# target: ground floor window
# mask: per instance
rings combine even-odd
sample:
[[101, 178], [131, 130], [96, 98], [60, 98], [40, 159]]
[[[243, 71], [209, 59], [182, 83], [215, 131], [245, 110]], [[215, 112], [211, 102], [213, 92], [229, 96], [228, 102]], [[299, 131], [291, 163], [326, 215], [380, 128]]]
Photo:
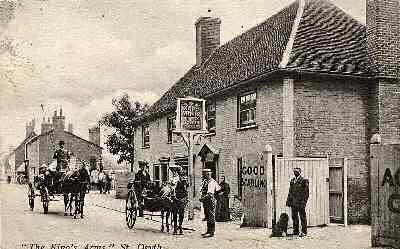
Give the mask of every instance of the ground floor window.
[[161, 186], [160, 169], [160, 165], [158, 164], [154, 164], [153, 167], [153, 182], [154, 182], [156, 186], [160, 187]]

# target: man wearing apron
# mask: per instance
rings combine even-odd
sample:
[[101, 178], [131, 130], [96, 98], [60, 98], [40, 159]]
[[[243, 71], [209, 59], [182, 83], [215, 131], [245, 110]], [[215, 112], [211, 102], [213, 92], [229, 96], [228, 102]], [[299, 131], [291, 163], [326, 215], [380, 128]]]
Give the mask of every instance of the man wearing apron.
[[201, 196], [200, 200], [203, 204], [204, 209], [207, 222], [207, 231], [201, 235], [206, 238], [209, 237], [213, 237], [215, 233], [215, 225], [216, 201], [215, 196], [216, 192], [220, 190], [220, 186], [218, 184], [212, 177], [212, 173], [210, 169], [204, 169], [203, 171], [205, 178], [201, 190]]

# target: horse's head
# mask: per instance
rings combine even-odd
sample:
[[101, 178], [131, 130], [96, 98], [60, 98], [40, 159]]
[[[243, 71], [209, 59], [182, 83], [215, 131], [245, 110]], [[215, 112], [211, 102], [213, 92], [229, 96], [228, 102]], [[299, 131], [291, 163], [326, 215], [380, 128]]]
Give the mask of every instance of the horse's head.
[[168, 198], [173, 196], [174, 194], [174, 189], [172, 185], [168, 184], [167, 184], [163, 186], [162, 187], [160, 191], [160, 193], [161, 197], [166, 198], [164, 197]]

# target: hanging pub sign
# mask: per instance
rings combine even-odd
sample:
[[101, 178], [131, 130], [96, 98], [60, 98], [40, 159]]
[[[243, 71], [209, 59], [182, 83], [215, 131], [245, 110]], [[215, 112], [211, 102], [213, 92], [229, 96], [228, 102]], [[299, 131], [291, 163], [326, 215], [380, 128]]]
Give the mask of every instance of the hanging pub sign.
[[177, 98], [177, 108], [176, 113], [177, 111], [176, 128], [175, 132], [186, 132], [207, 133], [207, 125], [205, 116], [206, 116], [205, 104], [205, 100], [191, 97], [186, 98]]

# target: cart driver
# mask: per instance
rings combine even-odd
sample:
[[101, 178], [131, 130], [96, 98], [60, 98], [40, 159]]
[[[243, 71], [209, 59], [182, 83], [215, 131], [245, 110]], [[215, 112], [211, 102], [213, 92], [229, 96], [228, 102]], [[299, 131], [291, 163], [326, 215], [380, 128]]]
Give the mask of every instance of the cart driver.
[[[135, 175], [134, 185], [139, 204], [139, 217], [143, 217], [143, 211], [144, 201], [143, 194], [144, 190], [148, 187], [151, 181], [149, 173], [145, 170], [147, 163], [143, 161], [139, 161], [139, 169], [137, 173]], [[130, 187], [128, 183], [128, 188]]]
[[54, 180], [53, 182], [55, 187], [59, 186], [59, 183], [61, 176], [62, 173], [59, 171], [64, 170], [68, 167], [68, 165], [70, 158], [70, 154], [64, 147], [64, 141], [60, 140], [59, 143], [60, 148], [54, 152], [53, 159], [56, 159], [57, 161], [56, 171], [54, 176]]
[[61, 140], [59, 143], [60, 148], [59, 149], [55, 151], [53, 158], [57, 160], [57, 164], [56, 169], [57, 172], [60, 172], [61, 169], [66, 169], [68, 165], [70, 158], [70, 154], [64, 147], [65, 142]]

